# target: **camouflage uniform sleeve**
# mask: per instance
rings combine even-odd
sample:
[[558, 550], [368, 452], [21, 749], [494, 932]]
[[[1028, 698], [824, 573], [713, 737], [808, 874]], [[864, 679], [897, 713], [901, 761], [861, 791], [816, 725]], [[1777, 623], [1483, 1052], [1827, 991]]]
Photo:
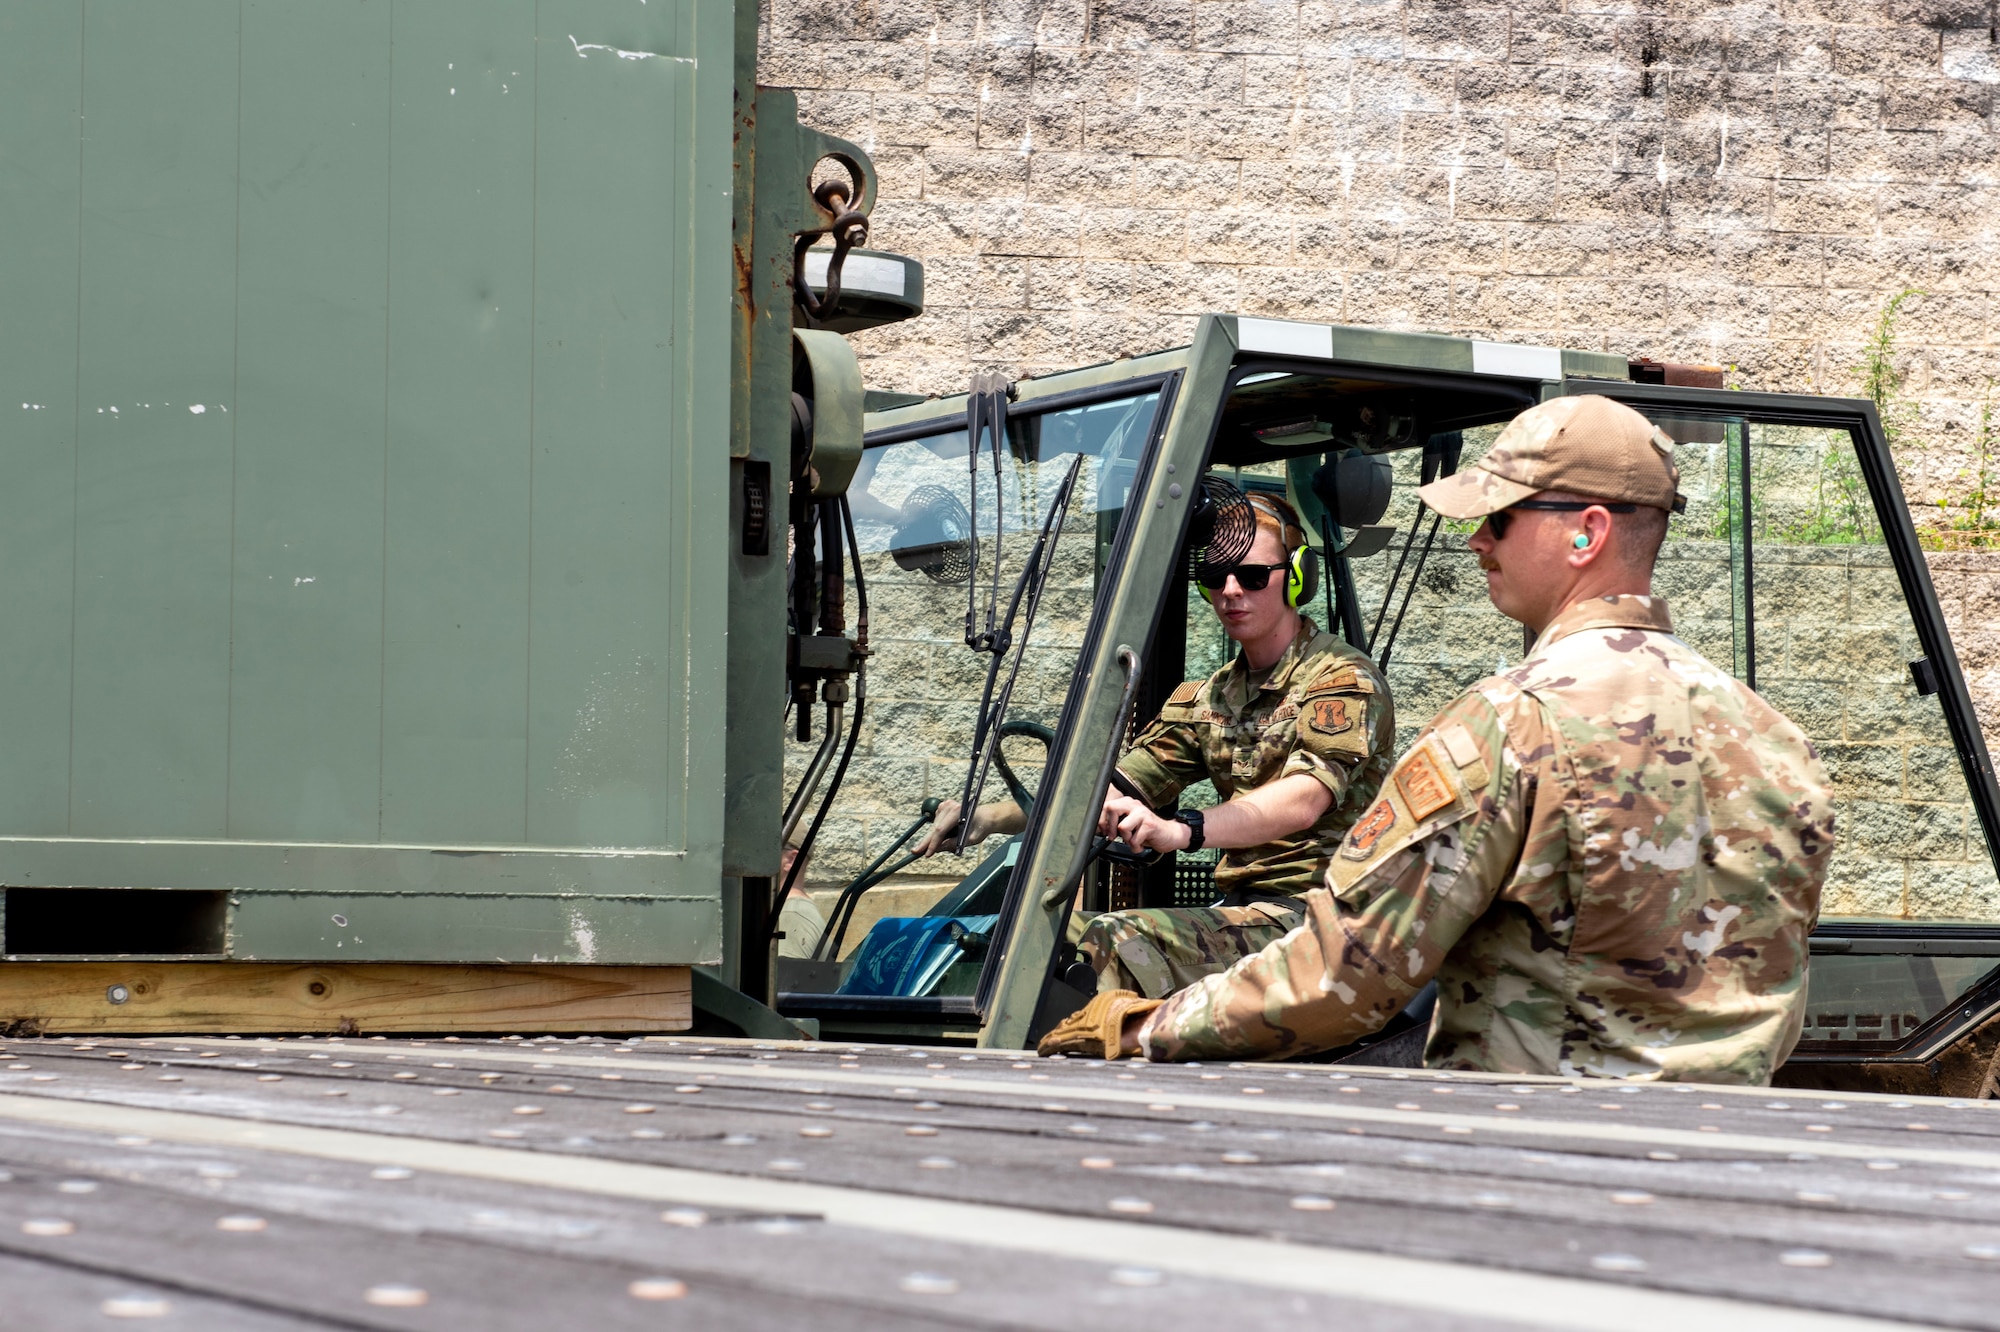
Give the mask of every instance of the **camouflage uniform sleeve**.
[[1196, 723], [1203, 682], [1187, 682], [1177, 688], [1154, 720], [1143, 728], [1117, 766], [1119, 771], [1143, 792], [1149, 805], [1159, 808], [1174, 800], [1185, 787], [1210, 776]]
[[1475, 691], [1444, 708], [1401, 758], [1375, 804], [1351, 827], [1327, 874], [1327, 884], [1304, 895], [1305, 923], [1259, 952], [1181, 991], [1148, 1018], [1138, 1035], [1142, 1052], [1155, 1061], [1287, 1055], [1337, 1047], [1377, 1030], [1422, 988], [1509, 878], [1523, 844], [1531, 799], [1522, 765], [1494, 706]]
[[1326, 665], [1301, 693], [1293, 748], [1279, 774], [1280, 778], [1301, 774], [1310, 775], [1326, 787], [1337, 804], [1346, 794], [1356, 772], [1369, 762], [1380, 736], [1387, 748], [1387, 738], [1393, 735], [1393, 722], [1386, 718], [1389, 706], [1387, 689], [1381, 689], [1351, 661], [1337, 661]]

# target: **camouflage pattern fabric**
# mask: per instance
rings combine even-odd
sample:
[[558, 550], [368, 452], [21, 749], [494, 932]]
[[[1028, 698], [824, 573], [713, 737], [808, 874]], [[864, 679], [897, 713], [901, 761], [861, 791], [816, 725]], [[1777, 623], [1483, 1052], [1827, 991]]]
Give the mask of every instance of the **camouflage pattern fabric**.
[[1078, 947], [1097, 975], [1098, 992], [1126, 989], [1151, 998], [1163, 998], [1203, 977], [1223, 970], [1290, 932], [1302, 919], [1297, 897], [1199, 909], [1145, 908], [1101, 914], [1084, 926]]
[[1663, 601], [1624, 595], [1576, 603], [1546, 628], [1527, 662], [1476, 686], [1438, 715], [1398, 763], [1380, 798], [1350, 831], [1322, 888], [1304, 898], [1304, 924], [1258, 954], [1179, 993], [1145, 1022], [1140, 1048], [1154, 1060], [1286, 1055], [1341, 1045], [1377, 1029], [1435, 975], [1440, 993], [1425, 1062], [1446, 1069], [1766, 1084], [1801, 1033], [1808, 941], [1834, 842], [1828, 777], [1804, 734], [1760, 698], [1674, 637]]
[[1219, 894], [1241, 889], [1263, 894], [1299, 894], [1318, 886], [1347, 828], [1375, 797], [1393, 757], [1394, 719], [1389, 687], [1371, 659], [1302, 617], [1298, 634], [1257, 690], [1251, 689], [1251, 672], [1241, 653], [1206, 681], [1182, 684], [1117, 765], [1156, 809], [1168, 808], [1186, 786], [1211, 779], [1222, 801], [1293, 774], [1306, 773], [1325, 785], [1334, 798], [1316, 823], [1289, 838], [1220, 853], [1214, 875]]

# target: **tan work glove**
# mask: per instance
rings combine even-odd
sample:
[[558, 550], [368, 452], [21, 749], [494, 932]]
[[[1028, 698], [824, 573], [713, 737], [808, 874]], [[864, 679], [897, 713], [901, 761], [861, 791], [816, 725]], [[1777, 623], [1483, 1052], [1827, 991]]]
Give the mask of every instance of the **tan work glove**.
[[1041, 1056], [1066, 1055], [1098, 1057], [1113, 1061], [1120, 1057], [1125, 1023], [1131, 1017], [1145, 1015], [1162, 1005], [1162, 1000], [1145, 998], [1132, 991], [1122, 989], [1099, 993], [1084, 1007], [1050, 1030], [1039, 1042], [1037, 1049]]

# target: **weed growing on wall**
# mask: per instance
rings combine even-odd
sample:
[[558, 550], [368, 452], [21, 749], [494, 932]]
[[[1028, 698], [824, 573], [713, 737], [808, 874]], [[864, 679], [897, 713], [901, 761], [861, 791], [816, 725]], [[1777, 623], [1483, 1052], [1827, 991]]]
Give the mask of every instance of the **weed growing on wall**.
[[1955, 498], [1940, 498], [1936, 503], [1941, 510], [1958, 510], [1940, 529], [1923, 529], [1919, 534], [1927, 548], [1987, 548], [2000, 546], [2000, 516], [1991, 511], [2000, 498], [1993, 490], [1993, 392], [1995, 379], [1986, 378], [1973, 451], [1973, 468], [1958, 474], [1958, 480], [1968, 483], [1967, 491]]

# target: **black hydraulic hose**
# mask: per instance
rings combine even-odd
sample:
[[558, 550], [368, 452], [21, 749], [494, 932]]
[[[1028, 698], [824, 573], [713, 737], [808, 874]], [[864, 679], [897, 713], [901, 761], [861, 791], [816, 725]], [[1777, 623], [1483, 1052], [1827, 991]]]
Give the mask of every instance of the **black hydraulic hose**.
[[860, 899], [870, 889], [891, 877], [922, 857], [918, 852], [909, 853], [885, 869], [875, 872], [885, 860], [903, 847], [916, 832], [928, 826], [929, 820], [921, 820], [901, 836], [868, 870], [845, 889], [825, 927], [814, 954], [814, 960], [838, 959], [844, 938]]
[[845, 581], [842, 552], [842, 530], [834, 521], [845, 498], [821, 502], [819, 522], [822, 549], [819, 572], [821, 586], [818, 617], [819, 633], [823, 635], [844, 635], [846, 629], [844, 599]]
[[869, 649], [869, 613], [865, 575], [851, 514], [851, 507], [844, 495], [839, 502], [843, 526], [852, 557], [857, 610], [856, 621], [856, 644], [858, 654], [865, 656]]
[[796, 883], [840, 788], [856, 748], [865, 711], [868, 620], [865, 578], [848, 502], [843, 495], [837, 502], [843, 522], [844, 533], [852, 552], [856, 588], [857, 622], [856, 655], [861, 658], [856, 665], [851, 703], [852, 713], [847, 740], [807, 832], [768, 912], [767, 937], [776, 937], [783, 906]]

